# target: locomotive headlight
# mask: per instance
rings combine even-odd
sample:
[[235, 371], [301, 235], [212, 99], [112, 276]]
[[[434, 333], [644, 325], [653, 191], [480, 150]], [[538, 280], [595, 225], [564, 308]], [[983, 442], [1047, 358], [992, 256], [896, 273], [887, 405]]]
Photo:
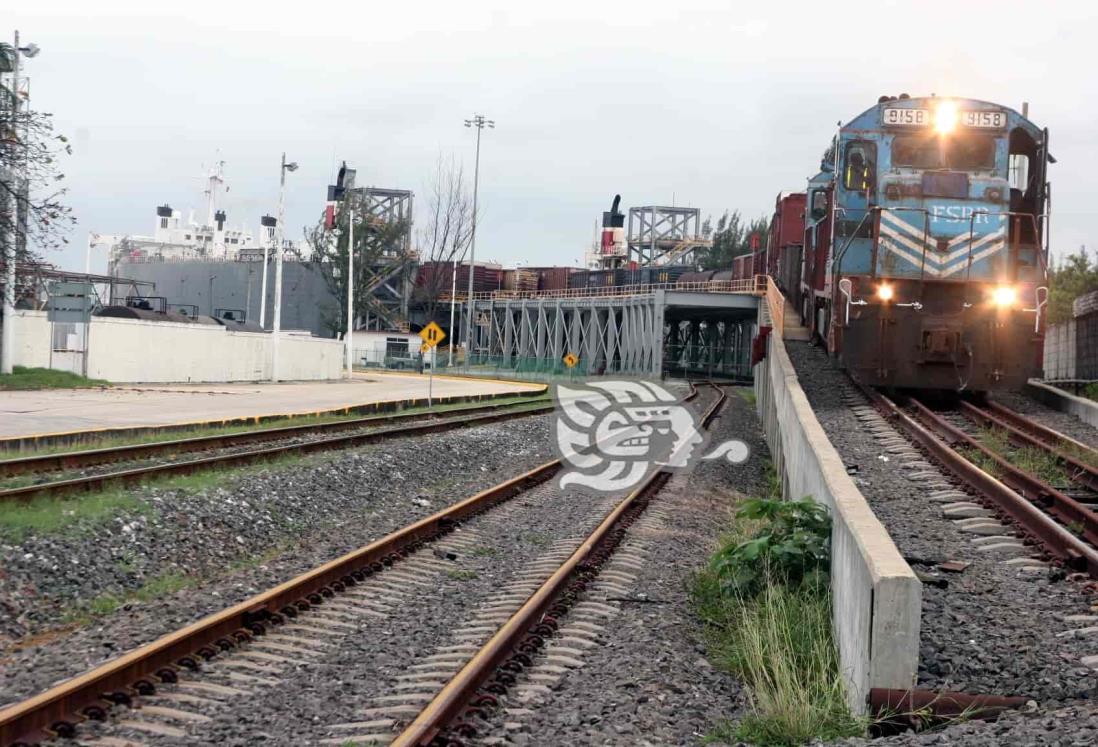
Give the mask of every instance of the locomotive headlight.
[[891, 285], [885, 284], [880, 284], [877, 289], [877, 295], [880, 300], [886, 302], [891, 300], [894, 295], [894, 291]]
[[1017, 291], [1014, 287], [1008, 286], [997, 286], [992, 293], [992, 300], [995, 305], [1001, 308], [1007, 308], [1012, 307], [1016, 304], [1018, 296]]
[[959, 116], [957, 107], [955, 103], [951, 101], [941, 101], [938, 106], [935, 115], [935, 129], [940, 134], [947, 134], [953, 131], [958, 121]]

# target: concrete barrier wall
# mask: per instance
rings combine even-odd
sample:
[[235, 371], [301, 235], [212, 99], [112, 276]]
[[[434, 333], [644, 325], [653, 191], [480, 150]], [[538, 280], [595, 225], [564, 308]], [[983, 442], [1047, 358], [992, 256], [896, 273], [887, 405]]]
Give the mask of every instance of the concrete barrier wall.
[[850, 477], [812, 410], [779, 335], [769, 335], [767, 358], [755, 367], [755, 387], [758, 409], [775, 466], [782, 480], [785, 495], [792, 498], [811, 497], [829, 507], [833, 521], [831, 582], [833, 601], [833, 625], [842, 670], [846, 678], [850, 708], [856, 713], [864, 713], [870, 688], [913, 688], [918, 665], [922, 586]]
[[1026, 393], [1049, 407], [1075, 416], [1085, 423], [1098, 429], [1098, 402], [1078, 396], [1031, 378], [1027, 384]]
[[[217, 382], [266, 380], [271, 377], [271, 334], [232, 331], [221, 326], [104, 318], [93, 318], [89, 339], [88, 376], [115, 382]], [[284, 380], [318, 380], [339, 378], [343, 346], [341, 341], [283, 334], [280, 343], [280, 378]]]
[[[92, 317], [88, 339], [87, 376], [118, 383], [133, 382], [220, 382], [265, 380], [270, 378], [272, 336], [268, 334], [233, 331], [223, 326]], [[324, 380], [341, 378], [343, 358], [343, 343], [335, 340], [283, 333], [279, 344], [280, 378], [284, 380]], [[16, 318], [15, 365], [50, 367], [50, 327], [44, 312], [19, 312]], [[54, 352], [52, 364], [54, 368], [79, 372], [84, 368], [81, 354]]]
[[1044, 378], [1052, 380], [1061, 379], [1074, 379], [1077, 375], [1077, 322], [1073, 320], [1067, 322], [1048, 326], [1045, 335], [1043, 353], [1043, 362]]
[[14, 341], [13, 346], [14, 350], [13, 365], [38, 368], [48, 368], [50, 364], [51, 329], [45, 311], [16, 310], [15, 315], [15, 324], [13, 328]]

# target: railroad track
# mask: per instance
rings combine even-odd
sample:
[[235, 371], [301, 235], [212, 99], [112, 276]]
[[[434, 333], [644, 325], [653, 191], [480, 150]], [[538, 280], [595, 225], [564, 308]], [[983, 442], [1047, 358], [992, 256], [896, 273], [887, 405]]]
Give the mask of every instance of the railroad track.
[[[563, 466], [556, 459], [484, 491], [236, 605], [202, 619], [24, 701], [0, 710], [0, 747], [33, 744], [58, 736], [75, 737], [82, 720], [107, 720], [112, 704], [135, 705], [165, 689], [175, 690], [169, 703], [182, 706], [147, 705], [133, 712], [198, 723], [210, 719], [181, 707], [246, 693], [243, 689], [203, 682], [197, 671], [237, 656], [248, 675], [237, 671], [237, 680], [259, 682], [281, 662], [310, 655], [310, 647], [322, 648], [323, 640], [303, 642], [302, 635], [316, 635], [323, 630], [351, 628], [347, 615], [379, 615], [417, 584], [412, 568], [433, 569], [452, 546], [468, 549], [471, 539], [454, 532], [461, 524], [551, 480]], [[567, 609], [568, 589], [591, 575], [666, 480], [667, 473], [657, 472], [612, 508], [590, 535], [580, 541], [516, 611], [438, 694], [398, 739], [405, 745], [432, 739], [473, 701], [479, 713], [490, 704], [478, 690], [491, 676], [498, 685], [508, 677], [495, 675], [497, 667], [518, 667], [525, 649], [552, 633], [552, 613]], [[180, 738], [186, 733], [172, 725], [123, 721], [158, 736]], [[702, 420], [708, 425], [726, 399], [724, 391], [714, 386], [717, 396]], [[99, 744], [120, 744], [126, 740], [106, 738]], [[544, 559], [536, 566], [540, 574], [547, 572]], [[379, 584], [376, 599], [369, 584]], [[691, 400], [698, 392], [691, 384]]]
[[[47, 474], [58, 471], [161, 458], [165, 461], [0, 489], [0, 502], [23, 502], [46, 496], [57, 496], [97, 490], [110, 486], [131, 484], [158, 477], [191, 473], [207, 469], [245, 465], [285, 456], [359, 446], [395, 438], [423, 435], [551, 412], [553, 402], [538, 401], [530, 403], [487, 405], [450, 411], [439, 415], [411, 413], [367, 417], [321, 424], [301, 425], [108, 448], [43, 455], [0, 461], [0, 475], [9, 477], [22, 474]], [[213, 450], [210, 456], [178, 460], [176, 455]], [[283, 442], [259, 448], [246, 447], [273, 441]]]
[[[1072, 569], [1098, 579], [1098, 492], [1094, 491], [1098, 483], [1098, 452], [995, 403], [984, 406], [962, 401], [954, 409], [939, 413], [918, 399], [909, 398], [897, 403], [869, 387], [858, 387], [880, 414], [963, 484], [988, 509], [1016, 525], [1043, 552]], [[1032, 472], [1021, 468], [1005, 455], [985, 444], [972, 427], [989, 429], [1000, 434], [1014, 447], [1035, 450], [1059, 466], [1073, 486], [1053, 485]], [[954, 506], [979, 518], [979, 513], [965, 509], [965, 494], [957, 494]]]

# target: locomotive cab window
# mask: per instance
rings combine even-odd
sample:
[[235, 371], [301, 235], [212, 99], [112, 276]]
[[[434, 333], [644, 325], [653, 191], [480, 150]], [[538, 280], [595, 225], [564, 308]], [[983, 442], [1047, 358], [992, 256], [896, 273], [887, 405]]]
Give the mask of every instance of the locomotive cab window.
[[826, 216], [827, 210], [827, 196], [825, 190], [821, 189], [817, 189], [812, 192], [810, 215], [813, 220], [819, 220]]
[[963, 171], [995, 168], [995, 138], [989, 134], [969, 131], [960, 131], [942, 137], [934, 133], [924, 134], [900, 135], [894, 138], [891, 151], [893, 165], [921, 169], [945, 169]]
[[846, 144], [844, 156], [844, 187], [849, 190], [864, 191], [871, 190], [875, 184], [876, 164], [876, 147], [875, 143], [864, 141], [852, 141]]

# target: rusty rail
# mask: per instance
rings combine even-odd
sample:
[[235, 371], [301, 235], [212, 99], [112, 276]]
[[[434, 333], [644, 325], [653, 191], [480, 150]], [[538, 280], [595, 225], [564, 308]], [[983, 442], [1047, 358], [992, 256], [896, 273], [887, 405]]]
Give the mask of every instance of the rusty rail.
[[[524, 650], [524, 640], [536, 648], [543, 636], [530, 633], [554, 621], [547, 614], [578, 573], [589, 566], [597, 552], [614, 539], [614, 533], [627, 518], [634, 518], [642, 511], [649, 498], [657, 492], [670, 477], [669, 473], [661, 470], [655, 472], [618, 504], [557, 570], [527, 600], [514, 614], [421, 711], [418, 715], [392, 743], [392, 747], [410, 747], [429, 744], [462, 715], [468, 704], [476, 702], [480, 689], [505, 661], [521, 667], [528, 658]], [[715, 386], [720, 395], [702, 416], [702, 427], [707, 427], [726, 400], [726, 392]], [[472, 728], [467, 724], [460, 724], [461, 729]]]
[[[964, 413], [977, 423], [1002, 430], [1008, 434], [1008, 438], [1016, 445], [1038, 449], [1053, 456], [1067, 472], [1070, 479], [1080, 485], [1098, 493], [1098, 469], [1053, 445], [1049, 442], [1036, 437], [1029, 432], [1015, 425], [1014, 422], [997, 414], [994, 414], [963, 400], [960, 405]], [[1024, 418], [1019, 413], [1012, 413], [1017, 418]]]
[[895, 424], [956, 477], [986, 499], [992, 508], [1008, 516], [1026, 533], [1038, 541], [1049, 554], [1073, 568], [1086, 571], [1093, 577], [1098, 578], [1098, 552], [1031, 502], [965, 458], [954, 449], [955, 444], [982, 446], [922, 406], [921, 418], [949, 440], [943, 440], [880, 393], [863, 386], [862, 391], [887, 420]]
[[74, 469], [169, 454], [176, 454], [286, 439], [305, 435], [337, 432], [406, 421], [437, 419], [449, 416], [501, 411], [529, 404], [512, 402], [457, 408], [440, 412], [410, 412], [370, 416], [324, 423], [290, 425], [274, 428], [264, 428], [229, 434], [217, 434], [147, 443], [37, 455], [0, 460], [0, 477]]
[[451, 531], [455, 524], [552, 478], [560, 469], [557, 459], [491, 488], [225, 610], [206, 617], [190, 625], [13, 706], [0, 710], [0, 747], [23, 741], [30, 743], [54, 735], [71, 735], [77, 722], [86, 718], [103, 718], [110, 703], [129, 702], [134, 694], [151, 695], [159, 682], [175, 682], [180, 669], [198, 669], [202, 661], [257, 636], [314, 605], [322, 605], [327, 598], [395, 562], [417, 548]]
[[550, 402], [533, 407], [522, 405], [471, 417], [461, 417], [335, 436], [314, 440], [154, 465], [0, 490], [0, 502], [10, 501], [25, 502], [36, 498], [97, 490], [110, 486], [131, 484], [155, 477], [190, 473], [215, 467], [227, 467], [255, 463], [290, 454], [302, 454], [363, 445], [400, 437], [416, 436], [479, 425], [552, 411], [554, 405]]
[[878, 730], [924, 728], [931, 722], [952, 720], [963, 718], [994, 720], [1005, 711], [1024, 707], [1029, 700], [1024, 697], [971, 694], [962, 692], [915, 689], [908, 690], [898, 689], [872, 688], [869, 694], [870, 711], [880, 719], [874, 728]]
[[1038, 423], [992, 400], [988, 405], [988, 409], [1005, 421], [1041, 440], [1061, 450], [1078, 450], [1098, 459], [1098, 450], [1088, 445], [1075, 440], [1065, 435]]

